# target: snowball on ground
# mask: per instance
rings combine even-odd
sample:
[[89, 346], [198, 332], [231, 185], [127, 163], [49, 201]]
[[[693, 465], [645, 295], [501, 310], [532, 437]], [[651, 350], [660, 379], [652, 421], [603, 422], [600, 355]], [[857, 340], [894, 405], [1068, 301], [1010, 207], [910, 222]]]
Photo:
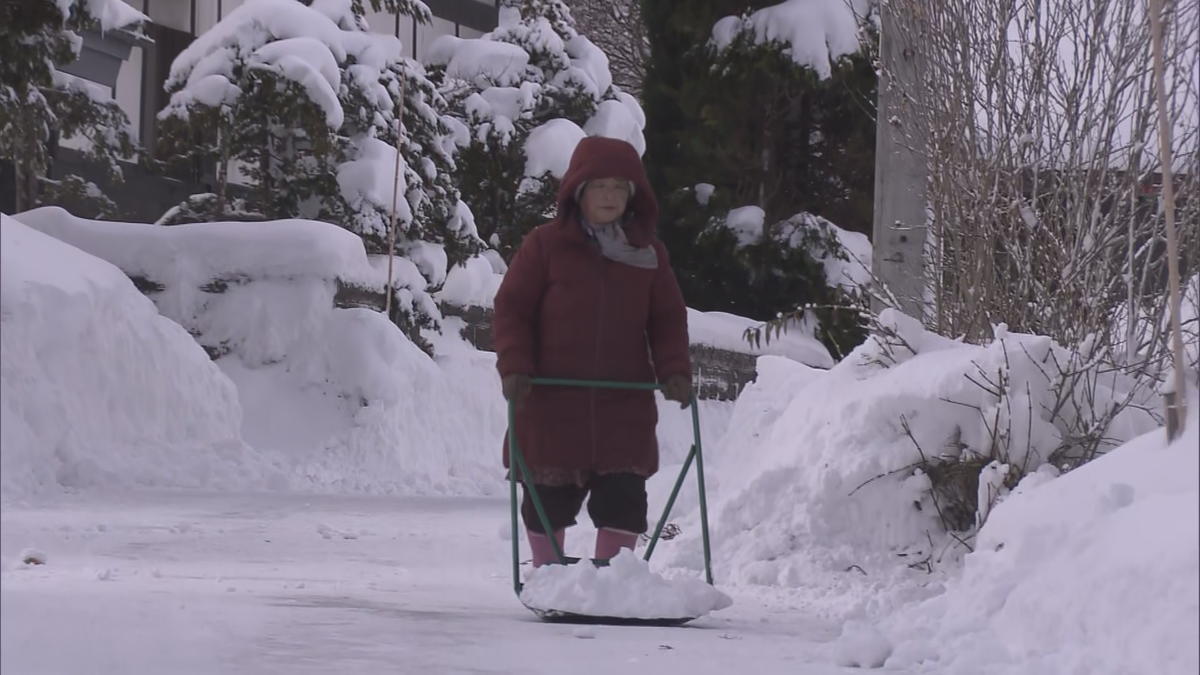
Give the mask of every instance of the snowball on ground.
[[183, 328], [158, 314], [153, 303], [115, 266], [5, 216], [1, 216], [0, 312], [2, 319], [0, 362], [0, 458], [5, 498], [48, 490], [136, 486], [228, 488], [280, 486], [274, 463], [242, 442], [238, 431], [243, 419], [236, 389]]
[[785, 2], [755, 11], [747, 17], [727, 16], [714, 25], [711, 38], [718, 49], [727, 49], [740, 34], [751, 32], [756, 45], [775, 41], [785, 46], [786, 53], [799, 65], [812, 68], [822, 79], [829, 77], [832, 71], [831, 63], [842, 57], [858, 52], [863, 44], [859, 35], [859, 24], [869, 8], [867, 0], [786, 0]]
[[585, 561], [574, 565], [546, 565], [532, 571], [521, 593], [521, 601], [532, 608], [598, 616], [644, 619], [667, 618], [697, 618], [733, 605], [730, 597], [703, 581], [688, 577], [667, 579], [651, 571], [647, 563], [633, 551], [624, 548], [606, 567], [597, 567]]

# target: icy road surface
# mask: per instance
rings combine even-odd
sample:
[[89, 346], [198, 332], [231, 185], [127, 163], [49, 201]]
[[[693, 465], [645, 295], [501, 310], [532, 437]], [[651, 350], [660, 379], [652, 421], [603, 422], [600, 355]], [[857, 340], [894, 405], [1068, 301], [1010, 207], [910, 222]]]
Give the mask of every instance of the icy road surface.
[[[862, 672], [832, 665], [831, 649], [840, 627], [817, 623], [781, 596], [729, 588], [735, 606], [681, 628], [589, 627], [543, 624], [517, 601], [512, 591], [507, 501], [494, 499], [350, 497], [341, 496], [130, 493], [117, 497], [59, 498], [41, 505], [6, 505], [0, 517], [0, 610], [0, 667], [6, 675], [146, 675], [464, 673], [576, 674], [643, 673], [787, 673], [791, 675]], [[568, 552], [588, 547], [594, 532], [584, 524], [569, 531]], [[45, 554], [45, 565], [26, 565], [21, 560], [29, 549]]]

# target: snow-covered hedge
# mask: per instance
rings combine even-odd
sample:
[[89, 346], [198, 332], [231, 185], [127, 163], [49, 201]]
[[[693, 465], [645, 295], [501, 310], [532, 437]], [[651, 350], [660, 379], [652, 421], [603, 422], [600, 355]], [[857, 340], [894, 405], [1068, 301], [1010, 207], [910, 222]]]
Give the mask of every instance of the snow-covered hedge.
[[[125, 273], [162, 289], [151, 294], [160, 311], [192, 333], [202, 345], [218, 352], [237, 351], [254, 364], [273, 362], [287, 352], [290, 340], [307, 329], [307, 322], [331, 308], [339, 282], [380, 292], [386, 287], [386, 256], [367, 256], [360, 237], [335, 225], [315, 221], [289, 220], [254, 223], [232, 222], [202, 223], [169, 226], [89, 220], [74, 217], [58, 207], [45, 207], [21, 214], [21, 222], [118, 266]], [[415, 261], [399, 256], [393, 260], [393, 288], [399, 309], [440, 318], [438, 308], [426, 290], [427, 281]], [[421, 261], [431, 268], [441, 264], [439, 274], [445, 275], [446, 259], [431, 256]], [[279, 325], [293, 326], [280, 334]]]

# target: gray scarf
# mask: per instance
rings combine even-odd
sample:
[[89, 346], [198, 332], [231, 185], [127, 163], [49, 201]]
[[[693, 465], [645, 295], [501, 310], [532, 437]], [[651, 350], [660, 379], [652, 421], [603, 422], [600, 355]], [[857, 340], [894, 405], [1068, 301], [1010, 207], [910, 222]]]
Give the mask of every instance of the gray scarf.
[[586, 234], [599, 245], [602, 254], [608, 259], [635, 267], [646, 269], [656, 269], [658, 265], [657, 255], [653, 246], [635, 247], [628, 240], [623, 223], [619, 221], [607, 224], [593, 224], [580, 217], [580, 223]]

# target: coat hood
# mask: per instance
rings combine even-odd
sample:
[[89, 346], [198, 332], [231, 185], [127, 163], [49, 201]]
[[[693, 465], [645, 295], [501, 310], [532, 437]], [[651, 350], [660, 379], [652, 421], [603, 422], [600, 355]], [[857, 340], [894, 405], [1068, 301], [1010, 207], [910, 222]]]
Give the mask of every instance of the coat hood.
[[569, 166], [560, 183], [558, 194], [558, 211], [560, 219], [577, 210], [575, 195], [580, 185], [589, 180], [608, 178], [621, 178], [633, 182], [635, 190], [629, 206], [631, 220], [625, 231], [632, 245], [647, 246], [652, 239], [658, 218], [659, 208], [648, 181], [644, 166], [635, 148], [627, 142], [612, 138], [592, 136], [581, 139], [572, 155]]

